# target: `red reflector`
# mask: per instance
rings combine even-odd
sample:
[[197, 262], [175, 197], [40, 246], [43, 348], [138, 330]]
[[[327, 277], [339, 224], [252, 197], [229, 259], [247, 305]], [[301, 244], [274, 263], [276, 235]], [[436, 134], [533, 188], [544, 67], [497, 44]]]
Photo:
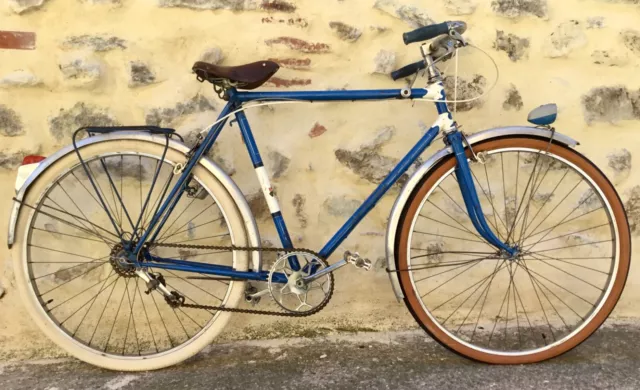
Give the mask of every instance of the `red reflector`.
[[44, 156], [32, 155], [28, 155], [24, 157], [21, 165], [27, 165], [29, 164], [38, 163], [44, 160], [45, 158]]

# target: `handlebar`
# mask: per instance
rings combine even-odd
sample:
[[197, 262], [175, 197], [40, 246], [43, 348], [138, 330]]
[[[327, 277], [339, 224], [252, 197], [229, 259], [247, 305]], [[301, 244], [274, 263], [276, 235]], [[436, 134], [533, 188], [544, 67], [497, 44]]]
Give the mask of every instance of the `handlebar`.
[[426, 67], [425, 60], [421, 60], [414, 63], [405, 66], [391, 73], [392, 80], [398, 80], [398, 79], [410, 76]]
[[[461, 21], [449, 21], [425, 26], [403, 34], [403, 40], [405, 44], [428, 40], [446, 34], [450, 36], [440, 38], [431, 44], [430, 49], [432, 54], [441, 51], [445, 51], [449, 50], [453, 47], [456, 33], [461, 35], [466, 31], [467, 27], [466, 23]], [[392, 80], [396, 80], [410, 76], [419, 71], [426, 68], [426, 62], [423, 60], [407, 65], [391, 73]], [[458, 40], [462, 39], [460, 36]]]
[[425, 26], [403, 34], [403, 40], [406, 46], [411, 43], [418, 42], [431, 39], [443, 34], [449, 34], [449, 29], [448, 22], [442, 22], [442, 23]]

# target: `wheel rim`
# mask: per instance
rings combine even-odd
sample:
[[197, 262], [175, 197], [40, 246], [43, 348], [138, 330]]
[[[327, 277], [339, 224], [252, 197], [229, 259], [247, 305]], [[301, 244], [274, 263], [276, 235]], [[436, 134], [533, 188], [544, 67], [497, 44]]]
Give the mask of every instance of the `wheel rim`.
[[[43, 192], [29, 221], [29, 232], [25, 241], [27, 261], [24, 266], [30, 279], [31, 292], [35, 295], [50, 322], [76, 344], [95, 353], [123, 359], [147, 358], [169, 354], [195, 340], [214, 324], [220, 312], [170, 307], [157, 293], [145, 294], [146, 286], [123, 264], [119, 265], [112, 255], [117, 252], [117, 237], [107, 215], [100, 205], [82, 166], [78, 164], [66, 170]], [[135, 152], [103, 153], [85, 161], [107, 206], [119, 226], [129, 226], [128, 235], [140, 214], [146, 197], [150, 193], [147, 209], [140, 219], [144, 230], [150, 221], [153, 212], [171, 189], [177, 177], [173, 175], [173, 163], [166, 160], [161, 163], [159, 157]], [[212, 245], [232, 245], [234, 239], [225, 214], [214, 195], [198, 178], [193, 177], [201, 189], [195, 198], [183, 196], [155, 242]], [[185, 279], [189, 273], [148, 268], [149, 272], [160, 271], [165, 278], [168, 288], [184, 294], [187, 303], [222, 305], [226, 303], [233, 286], [233, 281], [209, 281]], [[185, 250], [155, 247], [150, 252], [160, 256], [227, 265], [235, 265], [235, 255], [228, 251]], [[150, 182], [158, 168], [160, 172], [152, 192]]]
[[[521, 231], [511, 232], [513, 242], [519, 243], [526, 255], [515, 261], [502, 258], [486, 244], [479, 243], [478, 236], [469, 222], [458, 223], [451, 210], [455, 209], [468, 220], [459, 192], [452, 177], [453, 168], [449, 169], [429, 190], [421, 202], [413, 218], [406, 247], [408, 268], [418, 268], [421, 262], [424, 270], [408, 272], [411, 284], [425, 313], [439, 330], [455, 341], [479, 353], [506, 356], [518, 356], [538, 354], [566, 342], [586, 327], [603, 306], [611, 292], [618, 271], [619, 257], [619, 235], [611, 207], [603, 193], [599, 190], [576, 202], [587, 212], [606, 217], [606, 224], [592, 230], [587, 226], [567, 231], [565, 227], [571, 227], [581, 221], [580, 217], [545, 232], [544, 219], [550, 210], [555, 222], [563, 223], [563, 216], [555, 215], [562, 207], [553, 208], [555, 203], [569, 202], [560, 196], [553, 202], [553, 191], [548, 198], [538, 197], [537, 215], [533, 206], [527, 223], [524, 210], [515, 205], [510, 208], [509, 186], [500, 182], [506, 153], [515, 153], [517, 159], [534, 155], [544, 158], [529, 159], [529, 172], [544, 184], [545, 177], [560, 176], [562, 184], [555, 190], [567, 188], [569, 193], [568, 171], [583, 181], [573, 191], [580, 196], [589, 188], [597, 188], [591, 178], [576, 165], [558, 156], [542, 156], [539, 149], [518, 147], [492, 149], [488, 154], [490, 162], [484, 166], [473, 164], [474, 180], [489, 225], [505, 240], [509, 235], [509, 228], [520, 219]], [[563, 259], [559, 252], [574, 251], [590, 246], [606, 244], [607, 240], [591, 240], [565, 248], [557, 244], [563, 239], [588, 239], [591, 233], [609, 234], [609, 266], [599, 264], [599, 268], [579, 263], [577, 259]], [[566, 312], [580, 300], [569, 285], [554, 284], [549, 271], [583, 285], [579, 294], [583, 294], [587, 285], [599, 287], [601, 291], [589, 309], [576, 310], [576, 317], [583, 320], [573, 325], [559, 307], [564, 304]], [[436, 210], [449, 218], [449, 226], [432, 235], [436, 240], [415, 239], [423, 235], [425, 209]], [[578, 268], [582, 271], [603, 276], [598, 286], [591, 280], [578, 282], [574, 271], [568, 272], [569, 268]], [[529, 292], [539, 294], [528, 302], [517, 286], [528, 279], [530, 283]], [[447, 209], [432, 200], [439, 188], [446, 188], [439, 197], [455, 204]], [[497, 296], [503, 299], [491, 307], [496, 314], [492, 316], [482, 312], [485, 304]], [[536, 312], [546, 321], [532, 321], [532, 302], [537, 301], [540, 309]], [[453, 293], [442, 293], [447, 280], [460, 284]], [[511, 189], [513, 194], [520, 194], [521, 199], [528, 200], [524, 188], [527, 183], [520, 178], [521, 190]], [[464, 230], [466, 241], [451, 246], [454, 228], [460, 239]], [[440, 301], [424, 299], [435, 292], [441, 295]], [[491, 293], [491, 289], [498, 290], [497, 286], [503, 285], [502, 296]], [[466, 274], [476, 274], [468, 283], [461, 282]], [[510, 166], [520, 169], [522, 161], [513, 161]], [[453, 255], [458, 258], [457, 263], [445, 264]], [[523, 338], [523, 328], [528, 328], [529, 338]], [[601, 207], [588, 199], [598, 197]], [[572, 297], [571, 301], [561, 296], [560, 291]], [[507, 281], [498, 282], [500, 272]], [[445, 187], [447, 180], [456, 186]], [[432, 217], [429, 222], [433, 225], [437, 222]], [[443, 314], [443, 309], [448, 307], [450, 312]], [[451, 254], [456, 246], [462, 248]], [[579, 259], [592, 262], [598, 259]], [[577, 211], [566, 220], [578, 215]], [[422, 255], [416, 255], [420, 247]], [[468, 332], [469, 324], [474, 328]]]

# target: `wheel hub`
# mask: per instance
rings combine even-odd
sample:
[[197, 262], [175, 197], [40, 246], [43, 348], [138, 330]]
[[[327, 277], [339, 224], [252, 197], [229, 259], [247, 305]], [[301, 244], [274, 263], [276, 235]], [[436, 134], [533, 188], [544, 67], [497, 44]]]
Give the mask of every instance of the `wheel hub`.
[[109, 261], [112, 266], [114, 271], [120, 276], [130, 278], [136, 276], [136, 268], [134, 264], [128, 259], [126, 252], [123, 248], [122, 244], [118, 244], [114, 246], [111, 252]]

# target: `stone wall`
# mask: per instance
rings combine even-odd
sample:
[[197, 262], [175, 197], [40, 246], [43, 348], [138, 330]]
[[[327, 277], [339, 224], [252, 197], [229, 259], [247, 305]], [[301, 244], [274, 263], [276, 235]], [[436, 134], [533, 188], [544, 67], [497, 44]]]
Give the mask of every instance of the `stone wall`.
[[[481, 101], [458, 105], [458, 120], [468, 132], [509, 124], [524, 124], [528, 110], [554, 100], [560, 108], [557, 130], [581, 141], [580, 151], [597, 163], [616, 185], [627, 206], [634, 236], [640, 235], [640, 177], [632, 172], [633, 156], [640, 148], [635, 140], [640, 112], [640, 80], [636, 77], [640, 56], [640, 9], [637, 0], [440, 0], [425, 2], [413, 0], [10, 0], [0, 3], [0, 26], [4, 30], [34, 32], [37, 38], [33, 50], [0, 50], [0, 193], [6, 206], [0, 208], [0, 221], [7, 221], [16, 169], [25, 154], [49, 154], [70, 142], [70, 135], [78, 126], [146, 123], [173, 127], [186, 136], [212, 122], [223, 105], [207, 84], [199, 84], [189, 70], [196, 59], [228, 65], [269, 58], [281, 64], [281, 71], [266, 84], [267, 89], [297, 89], [392, 88], [403, 84], [391, 80], [387, 73], [418, 58], [417, 47], [405, 47], [400, 39], [402, 31], [453, 18], [469, 22], [468, 39], [491, 54], [500, 68], [500, 80], [491, 94]], [[283, 210], [296, 245], [315, 248], [324, 243], [419, 136], [422, 127], [433, 119], [434, 111], [423, 104], [377, 103], [286, 105], [258, 109], [248, 114], [278, 193]], [[237, 316], [223, 339], [320, 334], [332, 331], [402, 329], [416, 327], [404, 307], [396, 303], [384, 270], [384, 225], [398, 188], [391, 191], [337, 252], [356, 249], [375, 261], [375, 271], [365, 274], [349, 268], [337, 274], [337, 294], [322, 316], [296, 322], [260, 317]], [[59, 353], [38, 331], [23, 311], [12, 281], [11, 253], [0, 247], [0, 357], [50, 356]], [[255, 194], [260, 190], [235, 126], [225, 130], [213, 157], [240, 185], [255, 210], [265, 244], [277, 244], [277, 236], [262, 202]], [[640, 316], [636, 303], [640, 294], [635, 282], [639, 273], [633, 266], [626, 292], [614, 315], [619, 318]], [[487, 81], [474, 78], [460, 90], [481, 91]], [[4, 238], [7, 225], [2, 222], [0, 232]]]

